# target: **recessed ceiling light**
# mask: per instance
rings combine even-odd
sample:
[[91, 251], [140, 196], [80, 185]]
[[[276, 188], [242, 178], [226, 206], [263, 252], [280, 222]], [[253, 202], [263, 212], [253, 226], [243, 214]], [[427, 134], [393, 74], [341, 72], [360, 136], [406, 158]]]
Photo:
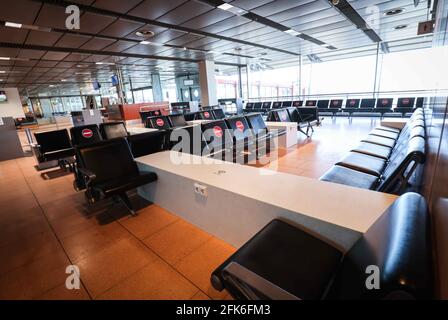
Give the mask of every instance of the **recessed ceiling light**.
[[10, 22], [5, 22], [5, 26], [7, 27], [18, 28], [22, 28], [22, 24], [18, 23]]
[[404, 8], [396, 8], [385, 12], [384, 15], [387, 16], [391, 16], [399, 14], [403, 12], [404, 10]]
[[224, 10], [228, 10], [234, 7], [235, 6], [233, 6], [228, 3], [225, 3], [220, 5], [217, 8]]
[[11, 60], [11, 58], [9, 57], [0, 57], [0, 60]]
[[400, 30], [404, 29], [408, 27], [408, 25], [404, 24], [403, 25], [399, 25], [395, 27], [395, 30]]
[[297, 31], [292, 29], [287, 29], [289, 30], [284, 31], [285, 33], [295, 36], [301, 35], [301, 33]]
[[5, 74], [7, 72], [2, 70], [1, 69], [0, 74]]
[[149, 38], [154, 36], [156, 34], [152, 31], [148, 30], [140, 30], [135, 33], [135, 34], [140, 37], [142, 37]]

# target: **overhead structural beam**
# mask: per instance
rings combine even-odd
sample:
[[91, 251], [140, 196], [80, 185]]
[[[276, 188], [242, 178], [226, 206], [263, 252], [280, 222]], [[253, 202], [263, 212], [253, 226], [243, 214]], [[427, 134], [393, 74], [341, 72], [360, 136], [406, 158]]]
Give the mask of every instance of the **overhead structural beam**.
[[328, 0], [330, 4], [334, 7], [349, 20], [359, 29], [363, 31], [372, 41], [376, 43], [378, 42], [382, 42], [382, 40], [378, 34], [374, 31], [357, 11], [350, 5], [348, 1], [344, 0]]
[[143, 18], [122, 13], [98, 8], [69, 1], [59, 0], [31, 0], [36, 2], [49, 4], [62, 7], [66, 7], [70, 5], [77, 5], [81, 11], [119, 18], [142, 23], [149, 24], [166, 28], [204, 36], [246, 45], [279, 52], [286, 54], [297, 56], [299, 55], [298, 53], [271, 47], [247, 41], [219, 35], [199, 30], [189, 28], [149, 19]]

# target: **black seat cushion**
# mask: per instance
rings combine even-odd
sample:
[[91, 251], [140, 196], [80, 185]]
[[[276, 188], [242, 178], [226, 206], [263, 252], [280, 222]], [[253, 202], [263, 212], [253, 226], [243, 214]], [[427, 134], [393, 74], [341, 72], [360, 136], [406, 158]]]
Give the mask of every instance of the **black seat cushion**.
[[400, 133], [400, 129], [384, 126], [379, 126], [374, 129], [378, 130], [389, 131], [389, 132]]
[[377, 157], [385, 160], [389, 160], [388, 159], [391, 154], [392, 150], [391, 148], [378, 145], [375, 144], [362, 142], [360, 145], [352, 150], [350, 151]]
[[[318, 299], [322, 298], [341, 261], [342, 253], [327, 243], [285, 222], [278, 220], [273, 220], [216, 270], [213, 275], [222, 279], [222, 273], [225, 266], [231, 262], [236, 262], [272, 283], [301, 299]], [[233, 294], [237, 293], [226, 285], [227, 290]]]
[[398, 139], [399, 135], [399, 133], [392, 132], [378, 129], [375, 129], [370, 132], [370, 135], [373, 135], [387, 138], [394, 139], [394, 140]]
[[366, 189], [375, 190], [378, 184], [379, 184], [379, 180], [376, 176], [364, 173], [344, 167], [340, 166], [333, 166], [330, 170], [325, 173], [319, 180], [324, 181], [330, 182]]
[[379, 145], [384, 146], [391, 148], [393, 148], [395, 144], [395, 140], [383, 137], [376, 136], [372, 135], [370, 135], [361, 141], [364, 142], [371, 143]]
[[[421, 195], [414, 193], [407, 193], [399, 198], [364, 234], [362, 238], [352, 247], [344, 258], [336, 281], [328, 296], [340, 299], [393, 299], [398, 295], [413, 299], [429, 299], [433, 297], [432, 291], [433, 273], [432, 266], [429, 215], [425, 199]], [[366, 268], [371, 265], [378, 266], [380, 275], [380, 290], [368, 290], [365, 285], [366, 279]]]
[[110, 197], [117, 194], [128, 191], [146, 184], [157, 180], [157, 175], [152, 172], [147, 173], [141, 173], [137, 175], [127, 176], [122, 177], [112, 180], [97, 185], [92, 189], [100, 193], [105, 197]]
[[386, 160], [375, 157], [368, 155], [363, 154], [354, 152], [351, 152], [335, 165], [343, 166], [355, 170], [380, 177], [386, 165]]

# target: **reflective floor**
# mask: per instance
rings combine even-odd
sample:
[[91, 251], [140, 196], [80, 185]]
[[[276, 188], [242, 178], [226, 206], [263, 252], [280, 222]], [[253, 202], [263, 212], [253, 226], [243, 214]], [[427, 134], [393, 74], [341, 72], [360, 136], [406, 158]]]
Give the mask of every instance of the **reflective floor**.
[[[86, 203], [83, 193], [77, 193], [73, 188], [71, 175], [54, 169], [43, 173], [34, 169], [35, 161], [32, 156], [0, 163], [0, 299], [230, 299], [229, 294], [215, 291], [210, 284], [209, 278], [212, 271], [236, 249], [216, 238], [157, 206], [149, 204], [135, 195], [131, 199], [139, 209], [137, 217], [129, 217], [125, 208], [119, 204], [111, 206], [110, 202], [100, 203], [93, 206]], [[368, 119], [356, 119], [350, 124], [347, 119], [326, 119], [310, 141], [301, 137], [299, 146], [279, 150], [279, 159], [270, 164], [270, 168], [283, 172], [314, 178], [318, 178], [367, 134], [376, 123]], [[67, 290], [65, 284], [67, 276], [65, 268], [70, 265], [78, 265], [82, 282], [80, 290]]]

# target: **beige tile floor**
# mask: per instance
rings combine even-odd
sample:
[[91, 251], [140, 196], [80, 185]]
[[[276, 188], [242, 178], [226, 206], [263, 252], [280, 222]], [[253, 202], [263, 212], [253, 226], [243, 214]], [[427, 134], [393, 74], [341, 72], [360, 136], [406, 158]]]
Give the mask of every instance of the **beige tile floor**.
[[[218, 292], [211, 287], [209, 279], [211, 272], [235, 251], [233, 247], [157, 206], [146, 203], [135, 196], [131, 199], [140, 208], [138, 217], [129, 217], [125, 208], [119, 205], [111, 206], [107, 203], [90, 206], [85, 202], [83, 193], [78, 193], [72, 188], [72, 175], [60, 175], [51, 179], [44, 179], [34, 167], [36, 161], [31, 156], [0, 163], [0, 299], [226, 299], [231, 297], [225, 292]], [[346, 119], [338, 119], [334, 122], [326, 118], [322, 127], [318, 128], [312, 140], [301, 139], [298, 146], [280, 151], [280, 158], [274, 162], [278, 171], [315, 178], [320, 176], [372, 128], [371, 120], [355, 119], [351, 125]], [[65, 287], [66, 267], [72, 264], [79, 266], [82, 284], [81, 290], [68, 291]]]

